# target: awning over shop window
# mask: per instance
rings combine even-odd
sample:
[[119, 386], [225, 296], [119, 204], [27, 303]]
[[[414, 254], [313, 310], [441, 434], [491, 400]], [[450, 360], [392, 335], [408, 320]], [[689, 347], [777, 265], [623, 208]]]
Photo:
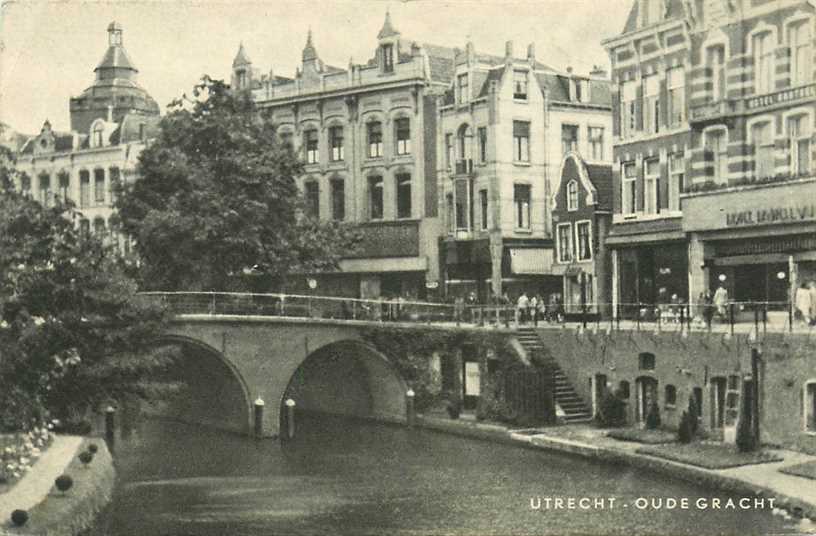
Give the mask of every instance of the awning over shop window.
[[515, 248], [510, 250], [511, 270], [513, 274], [550, 274], [553, 261], [553, 250], [541, 248]]

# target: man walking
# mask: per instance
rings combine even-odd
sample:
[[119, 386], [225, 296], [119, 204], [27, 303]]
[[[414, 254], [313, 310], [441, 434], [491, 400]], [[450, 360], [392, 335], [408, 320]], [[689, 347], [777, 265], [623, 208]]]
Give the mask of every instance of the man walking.
[[529, 306], [529, 300], [526, 294], [526, 292], [522, 292], [517, 301], [517, 315], [519, 324], [524, 324], [526, 321], [527, 313]]

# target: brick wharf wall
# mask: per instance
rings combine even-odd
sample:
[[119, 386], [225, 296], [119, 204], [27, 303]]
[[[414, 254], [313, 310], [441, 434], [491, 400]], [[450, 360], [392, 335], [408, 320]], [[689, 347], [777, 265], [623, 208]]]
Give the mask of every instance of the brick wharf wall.
[[[751, 345], [744, 334], [728, 339], [722, 334], [693, 333], [685, 338], [675, 331], [653, 332], [613, 331], [608, 336], [602, 326], [596, 334], [591, 329], [581, 334], [571, 329], [538, 329], [539, 334], [545, 346], [557, 361], [578, 392], [589, 405], [592, 400], [591, 378], [598, 374], [605, 375], [610, 389], [618, 389], [621, 382], [629, 382], [628, 423], [636, 423], [636, 379], [644, 377], [657, 380], [657, 399], [663, 424], [676, 429], [694, 388], [702, 388], [703, 398], [702, 426], [711, 430], [713, 421], [713, 380], [730, 377], [734, 380], [750, 373]], [[763, 442], [796, 447], [816, 453], [816, 436], [803, 432], [803, 390], [807, 380], [816, 380], [816, 340], [803, 335], [775, 335], [766, 337], [763, 347], [761, 409]], [[641, 370], [639, 356], [645, 353], [654, 354], [654, 370]], [[666, 406], [666, 386], [675, 386], [677, 404]], [[738, 397], [734, 407], [740, 407]]]

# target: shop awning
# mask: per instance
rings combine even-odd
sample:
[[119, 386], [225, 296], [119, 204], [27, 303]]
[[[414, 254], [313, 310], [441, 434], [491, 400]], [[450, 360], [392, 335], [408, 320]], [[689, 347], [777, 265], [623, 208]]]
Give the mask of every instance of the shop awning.
[[553, 250], [541, 248], [510, 248], [511, 273], [516, 274], [550, 274], [553, 262]]
[[681, 231], [663, 231], [659, 232], [630, 235], [610, 235], [605, 238], [605, 243], [610, 246], [626, 246], [632, 244], [653, 244], [663, 242], [686, 240], [685, 232]]

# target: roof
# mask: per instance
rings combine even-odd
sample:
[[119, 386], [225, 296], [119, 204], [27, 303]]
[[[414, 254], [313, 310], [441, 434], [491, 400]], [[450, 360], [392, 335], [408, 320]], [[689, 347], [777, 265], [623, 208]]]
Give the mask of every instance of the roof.
[[378, 34], [378, 39], [382, 39], [394, 36], [400, 33], [393, 27], [390, 16], [390, 12], [386, 11], [385, 19], [382, 27]]
[[95, 69], [95, 71], [103, 69], [124, 69], [138, 72], [138, 71], [128, 56], [123, 46], [119, 45], [110, 45], [100, 62]]
[[598, 197], [596, 201], [596, 210], [612, 211], [613, 186], [612, 177], [612, 165], [590, 164], [585, 164], [589, 179], [597, 191]]
[[238, 51], [234, 60], [233, 61], [232, 66], [235, 67], [243, 65], [248, 65], [252, 63], [247, 54], [243, 43], [240, 43]]
[[[685, 17], [685, 11], [683, 5], [683, 0], [663, 0], [662, 4], [665, 5], [666, 11], [660, 19], [661, 21]], [[625, 34], [634, 31], [638, 29], [639, 11], [639, 5], [641, 0], [635, 0], [632, 5], [622, 33]]]
[[489, 92], [492, 81], [500, 82], [503, 76], [504, 72], [504, 66], [499, 68], [489, 70], [485, 78], [484, 77], [480, 91], [478, 95], [479, 97], [486, 96]]
[[454, 63], [455, 54], [454, 49], [447, 47], [426, 43], [422, 43], [421, 46], [425, 51], [429, 59], [430, 75], [431, 81], [449, 83], [453, 78], [455, 70]]

